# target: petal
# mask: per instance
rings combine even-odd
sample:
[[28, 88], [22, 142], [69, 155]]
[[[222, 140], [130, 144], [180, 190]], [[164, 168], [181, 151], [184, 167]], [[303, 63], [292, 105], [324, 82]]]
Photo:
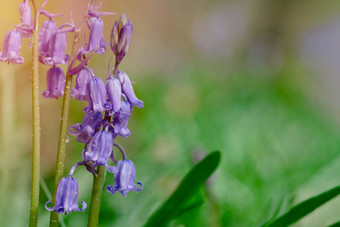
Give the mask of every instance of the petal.
[[108, 185], [106, 188], [107, 192], [114, 194], [115, 193], [119, 190], [118, 189], [117, 187], [112, 185]]
[[49, 211], [53, 211], [54, 209], [54, 207], [50, 208], [47, 206], [47, 205], [51, 203], [51, 201], [47, 201], [45, 204], [45, 209]]

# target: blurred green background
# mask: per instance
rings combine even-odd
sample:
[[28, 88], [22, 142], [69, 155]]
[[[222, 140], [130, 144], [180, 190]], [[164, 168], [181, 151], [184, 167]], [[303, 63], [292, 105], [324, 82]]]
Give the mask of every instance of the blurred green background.
[[[103, 191], [99, 226], [141, 226], [155, 209], [168, 197], [182, 178], [198, 159], [213, 150], [219, 150], [223, 153], [220, 167], [202, 191], [205, 204], [172, 222], [170, 226], [258, 226], [271, 218], [281, 214], [297, 203], [339, 184], [340, 180], [340, 136], [339, 132], [340, 110], [339, 102], [340, 68], [340, 2], [333, 0], [326, 1], [308, 0], [256, 0], [168, 1], [146, 0], [142, 1], [122, 0], [111, 1], [103, 0], [103, 11], [117, 12], [116, 16], [105, 16], [105, 37], [107, 41], [114, 21], [118, 19], [120, 13], [125, 12], [134, 25], [132, 41], [128, 54], [120, 67], [135, 82], [134, 86], [137, 96], [144, 101], [145, 109], [134, 109], [129, 125], [132, 136], [117, 139], [125, 148], [137, 171], [136, 180], [144, 183], [144, 189], [139, 193], [130, 192], [126, 198], [118, 194], [113, 195]], [[24, 40], [21, 52], [25, 59], [25, 65], [0, 65], [1, 79], [1, 95], [0, 208], [0, 220], [3, 226], [27, 226], [29, 215], [31, 130], [30, 50], [28, 40]], [[41, 189], [41, 204], [39, 226], [47, 226], [49, 214], [43, 207], [52, 191], [61, 108], [61, 100], [48, 100], [41, 98], [42, 127], [42, 144], [41, 171], [46, 187]], [[340, 198], [336, 198], [293, 226], [327, 226], [339, 220]], [[51, 0], [46, 9], [54, 13], [63, 13], [64, 17], [55, 19], [60, 24], [69, 21], [71, 8], [75, 22], [79, 25], [88, 1]], [[19, 21], [18, 5], [21, 1], [0, 0], [4, 6], [1, 11], [0, 38]], [[90, 203], [92, 176], [83, 168], [79, 168], [75, 174], [80, 186], [78, 200]], [[82, 145], [72, 137], [67, 148], [66, 173], [81, 157]], [[94, 56], [89, 64], [102, 79], [107, 78], [107, 65], [112, 54], [108, 51], [104, 56]], [[83, 213], [76, 212], [62, 217], [66, 226], [86, 226], [88, 210]], [[85, 103], [72, 100], [71, 107], [70, 124], [81, 122]], [[45, 77], [48, 66], [41, 66], [41, 91], [46, 90]], [[113, 184], [113, 176], [107, 173], [105, 185]]]

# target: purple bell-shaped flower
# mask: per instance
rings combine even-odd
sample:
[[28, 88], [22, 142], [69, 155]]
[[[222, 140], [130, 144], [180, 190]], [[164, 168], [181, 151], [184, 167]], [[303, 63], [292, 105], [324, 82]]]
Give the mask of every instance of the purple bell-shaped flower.
[[67, 176], [69, 177], [62, 178], [59, 183], [58, 185], [56, 197], [56, 201], [55, 205], [51, 208], [50, 209], [47, 205], [51, 203], [51, 201], [48, 201], [45, 205], [45, 209], [49, 211], [53, 211], [59, 213], [59, 214], [63, 213], [67, 214], [73, 211], [84, 211], [87, 207], [87, 205], [85, 201], [81, 201], [82, 207], [82, 209], [79, 209], [79, 206], [77, 201], [78, 193], [78, 183], [76, 179], [71, 176]]
[[54, 66], [48, 70], [46, 80], [47, 86], [47, 90], [45, 91], [43, 91], [42, 95], [46, 98], [53, 98], [58, 99], [59, 97], [64, 95], [65, 79], [66, 81], [65, 76], [63, 71], [60, 67], [56, 67]]
[[75, 88], [72, 88], [71, 93], [71, 97], [72, 97], [77, 100], [87, 100], [87, 96], [86, 91], [88, 82], [91, 80], [93, 74], [92, 69], [91, 69], [88, 67], [83, 67], [79, 72], [77, 75], [76, 79], [76, 83]]
[[50, 40], [49, 43], [47, 54], [47, 56], [43, 57], [42, 60], [43, 63], [49, 65], [66, 64], [69, 59], [69, 55], [65, 54], [66, 49], [67, 45], [67, 40], [66, 33], [61, 31], [59, 31], [55, 33], [54, 34]]
[[5, 35], [2, 48], [2, 52], [0, 54], [0, 62], [12, 63], [17, 64], [22, 64], [24, 61], [23, 57], [19, 56], [19, 51], [20, 53], [22, 39], [21, 34], [18, 30], [11, 30]]
[[98, 17], [90, 17], [89, 22], [89, 30], [90, 28], [88, 45], [86, 46], [84, 50], [84, 54], [93, 52], [94, 51], [98, 54], [104, 54], [106, 50], [106, 46], [108, 45], [104, 39], [103, 32], [104, 26], [104, 22]]
[[114, 77], [109, 77], [106, 82], [106, 87], [109, 101], [111, 102], [112, 106], [111, 112], [117, 112], [120, 110], [121, 106], [121, 99], [122, 93], [121, 88], [121, 84], [118, 78]]
[[31, 27], [33, 27], [33, 22], [31, 8], [28, 0], [24, 0], [20, 5], [19, 3], [19, 10], [22, 23], [23, 23]]
[[85, 143], [89, 142], [89, 141], [100, 128], [102, 124], [102, 113], [98, 112], [93, 112], [95, 113], [86, 113], [82, 121], [82, 124], [78, 123], [70, 126], [69, 133], [73, 136], [77, 136], [77, 141], [82, 142], [80, 143]]
[[113, 137], [111, 133], [107, 130], [103, 131], [98, 131], [90, 142], [87, 151], [83, 150], [82, 156], [84, 161], [91, 161], [97, 165], [101, 165], [106, 166], [107, 162], [111, 155], [113, 146]]
[[43, 24], [41, 29], [39, 33], [39, 53], [40, 59], [39, 59], [43, 64], [44, 62], [44, 58], [48, 56], [49, 50], [49, 45], [50, 41], [54, 35], [58, 30], [57, 24], [51, 18], [48, 20], [46, 20]]
[[122, 91], [126, 96], [131, 104], [132, 104], [139, 108], [144, 108], [143, 101], [139, 100], [136, 96], [133, 89], [132, 84], [127, 74], [123, 72], [119, 72], [118, 77], [122, 85]]
[[121, 106], [120, 111], [116, 112], [113, 117], [113, 119], [114, 133], [123, 137], [127, 137], [131, 134], [127, 126], [130, 116], [131, 116], [132, 106], [128, 101], [121, 101]]
[[89, 111], [99, 112], [103, 112], [104, 110], [108, 110], [111, 108], [107, 105], [109, 105], [106, 101], [106, 91], [104, 82], [98, 77], [97, 78], [96, 76], [91, 78], [87, 85], [86, 94], [87, 92], [87, 99], [89, 103]]
[[27, 31], [22, 30], [22, 36], [23, 36], [28, 38], [32, 36], [33, 26], [33, 21], [31, 9], [30, 5], [28, 0], [24, 0], [19, 6], [19, 10], [21, 19], [22, 22], [21, 27], [24, 27], [25, 26]]
[[125, 159], [123, 160], [119, 160], [116, 167], [112, 167], [108, 168], [108, 171], [114, 174], [114, 185], [108, 185], [106, 188], [109, 193], [117, 193], [115, 192], [120, 191], [123, 196], [125, 197], [129, 191], [140, 191], [143, 189], [143, 185], [140, 181], [136, 183], [141, 186], [140, 187], [139, 189], [135, 183], [134, 183], [136, 171], [135, 172], [135, 167], [132, 161], [130, 160]]

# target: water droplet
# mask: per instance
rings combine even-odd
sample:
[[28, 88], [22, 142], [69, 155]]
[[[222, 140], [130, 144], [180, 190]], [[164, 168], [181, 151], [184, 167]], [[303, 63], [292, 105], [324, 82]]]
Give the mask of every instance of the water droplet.
[[66, 134], [65, 141], [67, 143], [71, 142], [70, 141], [70, 138], [68, 134]]

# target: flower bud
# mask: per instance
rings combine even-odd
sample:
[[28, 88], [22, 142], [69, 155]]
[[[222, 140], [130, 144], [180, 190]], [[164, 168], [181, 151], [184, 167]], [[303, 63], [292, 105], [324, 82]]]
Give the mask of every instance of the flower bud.
[[117, 59], [118, 62], [121, 62], [126, 54], [127, 54], [130, 44], [131, 36], [133, 27], [130, 21], [128, 21], [122, 29], [120, 35], [119, 43], [118, 46], [117, 50], [118, 54]]
[[111, 31], [110, 42], [111, 49], [115, 55], [118, 55], [118, 51], [117, 48], [118, 50], [119, 34], [119, 23], [120, 22], [116, 21], [113, 26]]

